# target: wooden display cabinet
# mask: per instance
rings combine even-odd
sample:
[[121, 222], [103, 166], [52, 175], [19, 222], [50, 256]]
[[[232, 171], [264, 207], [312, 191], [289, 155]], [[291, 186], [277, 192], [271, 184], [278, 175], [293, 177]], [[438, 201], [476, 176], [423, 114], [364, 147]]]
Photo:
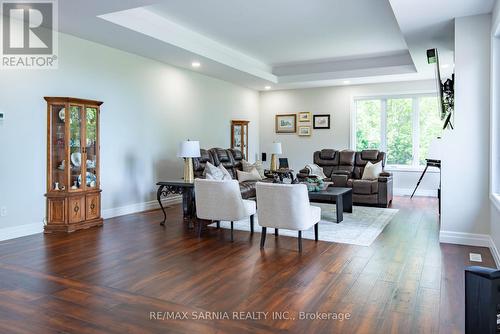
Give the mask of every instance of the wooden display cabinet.
[[103, 226], [103, 221], [100, 210], [101, 197], [99, 164], [100, 160], [99, 121], [101, 101], [97, 101], [64, 97], [45, 97], [47, 104], [47, 166], [46, 219], [45, 232], [70, 232], [95, 226]]
[[231, 148], [235, 149], [239, 149], [244, 155], [246, 160], [248, 157], [248, 127], [249, 121], [239, 120], [232, 120], [231, 123]]

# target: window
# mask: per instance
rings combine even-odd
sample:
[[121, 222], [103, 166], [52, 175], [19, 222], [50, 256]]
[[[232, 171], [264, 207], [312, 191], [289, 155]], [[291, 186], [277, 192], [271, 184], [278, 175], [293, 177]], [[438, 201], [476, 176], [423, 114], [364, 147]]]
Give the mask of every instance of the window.
[[359, 150], [372, 149], [377, 149], [380, 145], [381, 117], [381, 100], [365, 100], [363, 101], [358, 101], [357, 106], [357, 112], [358, 118], [356, 130], [357, 146]]
[[438, 108], [437, 97], [432, 95], [417, 95], [413, 96], [399, 96], [371, 99], [355, 99], [354, 131], [355, 135], [355, 149], [359, 150], [368, 149], [378, 149], [387, 152], [387, 165], [416, 166], [424, 165], [431, 142], [441, 134], [442, 123]]

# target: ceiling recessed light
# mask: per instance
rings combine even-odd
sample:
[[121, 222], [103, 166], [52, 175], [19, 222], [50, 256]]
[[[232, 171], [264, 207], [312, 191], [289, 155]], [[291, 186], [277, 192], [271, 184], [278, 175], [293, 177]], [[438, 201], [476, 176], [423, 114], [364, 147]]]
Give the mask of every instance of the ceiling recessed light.
[[202, 65], [198, 62], [192, 62], [192, 67], [197, 68], [198, 68]]
[[345, 80], [344, 79], [343, 84], [350, 84], [350, 81], [349, 80]]
[[270, 90], [271, 88], [271, 86], [265, 86], [265, 88], [264, 86], [265, 90]]

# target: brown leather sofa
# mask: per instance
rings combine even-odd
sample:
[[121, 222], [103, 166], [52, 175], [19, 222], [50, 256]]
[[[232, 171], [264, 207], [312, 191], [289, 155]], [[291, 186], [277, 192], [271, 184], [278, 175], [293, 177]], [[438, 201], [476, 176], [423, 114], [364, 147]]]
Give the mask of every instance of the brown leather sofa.
[[[324, 150], [314, 152], [313, 159], [314, 163], [323, 168], [324, 173], [327, 177], [326, 181], [332, 181], [334, 186], [352, 188], [353, 192], [353, 203], [357, 204], [372, 205], [383, 207], [388, 207], [393, 198], [393, 179], [392, 174], [384, 171], [377, 180], [361, 180], [367, 161], [374, 163], [381, 161], [384, 168], [385, 166], [386, 154], [377, 150], [365, 150], [357, 152], [347, 150], [339, 151], [331, 149], [322, 149]], [[301, 169], [297, 175], [297, 178], [302, 181], [309, 177], [307, 169]]]
[[[193, 159], [194, 174], [195, 178], [204, 178], [203, 174], [207, 161], [216, 166], [221, 164], [226, 168], [231, 175], [233, 179], [237, 179], [237, 174], [236, 170], [242, 170], [242, 161], [244, 157], [241, 151], [234, 149], [213, 148], [208, 150], [204, 149], [200, 149], [201, 157]], [[256, 197], [256, 192], [255, 185], [257, 181], [247, 181], [239, 183], [240, 189], [243, 199], [253, 198]], [[264, 179], [263, 182], [272, 182], [272, 179]]]

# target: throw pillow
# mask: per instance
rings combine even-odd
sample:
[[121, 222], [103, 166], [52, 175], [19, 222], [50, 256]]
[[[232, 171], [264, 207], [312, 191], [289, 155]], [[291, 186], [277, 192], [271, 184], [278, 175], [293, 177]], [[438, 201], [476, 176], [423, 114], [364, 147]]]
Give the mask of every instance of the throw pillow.
[[257, 161], [253, 164], [250, 163], [245, 160], [242, 160], [242, 167], [243, 171], [248, 173], [252, 171], [252, 168], [256, 168], [258, 172], [262, 179], [265, 178], [263, 165], [261, 161]]
[[373, 164], [370, 162], [367, 163], [364, 170], [362, 177], [363, 180], [373, 180], [378, 179], [379, 176], [382, 172], [382, 161], [376, 162], [378, 163]]
[[231, 175], [227, 170], [221, 163], [218, 167], [222, 173], [223, 175], [222, 181], [223, 180], [232, 180], [232, 176]]
[[238, 180], [240, 183], [246, 181], [258, 181], [262, 179], [259, 173], [255, 167], [250, 171], [252, 172], [246, 172], [238, 170], [237, 169], [237, 174]]
[[217, 180], [223, 180], [224, 176], [224, 174], [222, 170], [209, 162], [207, 162], [203, 173], [206, 179]]

